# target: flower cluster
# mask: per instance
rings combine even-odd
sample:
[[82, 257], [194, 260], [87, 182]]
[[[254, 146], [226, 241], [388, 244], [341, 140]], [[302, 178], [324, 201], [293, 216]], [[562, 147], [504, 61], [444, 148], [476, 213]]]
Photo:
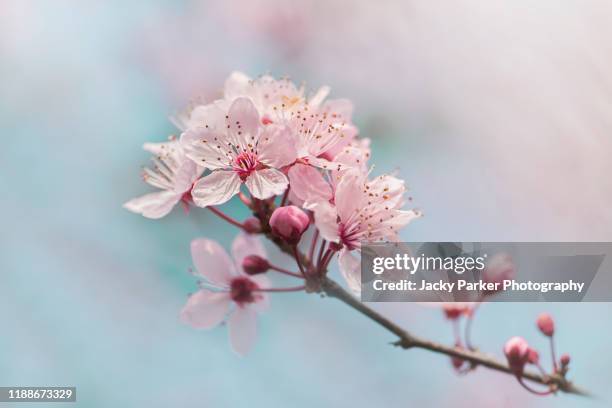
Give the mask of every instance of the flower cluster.
[[[356, 293], [360, 292], [359, 252], [363, 242], [396, 241], [401, 228], [420, 215], [418, 211], [404, 209], [406, 188], [403, 181], [391, 175], [371, 176], [369, 139], [359, 137], [357, 128], [352, 121], [352, 103], [345, 99], [328, 99], [329, 87], [322, 87], [310, 94], [287, 79], [275, 79], [268, 75], [253, 79], [235, 71], [226, 81], [221, 99], [193, 106], [173, 119], [182, 134], [165, 143], [145, 144], [144, 148], [153, 154], [153, 168], [146, 168], [143, 173], [144, 181], [161, 190], [126, 202], [125, 208], [149, 218], [162, 218], [177, 204], [207, 208], [243, 231], [234, 244], [234, 264], [215, 241], [200, 239], [192, 242], [192, 255], [197, 272], [204, 280], [201, 289], [190, 297], [181, 315], [183, 321], [197, 328], [210, 328], [229, 317], [230, 338], [234, 350], [242, 354], [248, 351], [255, 333], [254, 315], [266, 301], [266, 292], [310, 289], [325, 274], [332, 259], [337, 258], [340, 271], [349, 287]], [[278, 242], [295, 257], [298, 273], [269, 264], [255, 233], [261, 233]], [[255, 216], [241, 223], [217, 208], [236, 196], [248, 207]], [[303, 280], [304, 285], [288, 288], [272, 288], [264, 279], [266, 271], [275, 271]], [[298, 247], [308, 229], [312, 238], [304, 257]]]
[[542, 374], [546, 378], [553, 376], [559, 376], [563, 379], [569, 369], [570, 357], [568, 354], [564, 354], [557, 360], [553, 338], [555, 330], [555, 325], [552, 316], [546, 313], [542, 313], [536, 320], [536, 324], [540, 332], [545, 336], [549, 338], [549, 342], [552, 364], [552, 374], [548, 374], [540, 362], [540, 356], [537, 350], [531, 347], [524, 338], [516, 336], [509, 339], [506, 343], [503, 350], [508, 362], [511, 371], [515, 376], [520, 384], [529, 391], [537, 395], [547, 395], [555, 393], [558, 387], [553, 383], [548, 384], [547, 390], [537, 390], [525, 383], [523, 374], [525, 366], [529, 364], [534, 365]]

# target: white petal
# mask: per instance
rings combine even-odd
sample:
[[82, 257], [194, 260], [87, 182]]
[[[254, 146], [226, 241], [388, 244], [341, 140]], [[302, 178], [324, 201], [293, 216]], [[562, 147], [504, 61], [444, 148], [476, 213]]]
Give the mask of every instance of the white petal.
[[256, 322], [256, 312], [251, 307], [245, 306], [247, 307], [237, 307], [230, 317], [228, 322], [230, 339], [231, 346], [236, 353], [243, 356], [247, 354], [252, 347], [256, 338], [257, 331]]
[[331, 186], [324, 178], [320, 171], [313, 167], [298, 163], [292, 166], [288, 173], [290, 184], [291, 192], [309, 207], [313, 204], [323, 201], [329, 201], [332, 197], [332, 193]]
[[224, 99], [231, 100], [241, 96], [245, 96], [249, 93], [249, 89], [252, 88], [251, 80], [248, 76], [241, 72], [235, 71], [230, 74], [230, 75], [226, 81], [224, 88]]
[[288, 186], [288, 179], [283, 173], [275, 169], [270, 168], [261, 170], [255, 171], [248, 177], [245, 184], [254, 197], [260, 199], [266, 199], [276, 195], [282, 194]]
[[202, 172], [203, 168], [196, 165], [193, 161], [189, 160], [185, 160], [180, 166], [176, 172], [174, 176], [174, 192], [182, 194], [191, 189], [193, 183]]
[[264, 128], [263, 133], [259, 136], [257, 149], [259, 160], [265, 165], [276, 168], [281, 168], [294, 162], [298, 156], [293, 137], [291, 137], [291, 129], [285, 126], [269, 125]]
[[338, 214], [340, 216], [342, 223], [348, 224], [351, 219], [361, 209], [365, 206], [362, 198], [363, 196], [362, 192], [366, 175], [357, 170], [348, 170], [342, 177], [337, 186], [335, 194], [335, 202]]
[[232, 143], [246, 150], [250, 143], [253, 147], [257, 139], [260, 126], [259, 117], [259, 113], [250, 98], [240, 97], [235, 100], [231, 105], [229, 109], [227, 123], [227, 131], [231, 136]]
[[339, 232], [338, 217], [335, 207], [328, 202], [324, 201], [316, 204], [313, 209], [314, 212], [315, 224], [321, 235], [325, 239], [331, 242], [340, 242]]
[[232, 171], [216, 170], [207, 176], [203, 177], [195, 183], [191, 193], [195, 204], [203, 208], [212, 205], [217, 205], [222, 204], [230, 200], [240, 190], [241, 181], [238, 175]]
[[173, 141], [157, 143], [144, 143], [142, 149], [156, 156], [162, 155], [166, 154], [172, 150], [177, 148], [178, 142], [173, 140]]
[[221, 101], [215, 101], [215, 102], [205, 105], [196, 106], [191, 112], [189, 122], [189, 127], [194, 127], [196, 126], [203, 127], [219, 131], [223, 130], [225, 126], [225, 111], [221, 109]]
[[257, 235], [253, 234], [240, 233], [234, 240], [232, 246], [232, 254], [237, 268], [241, 270], [243, 260], [247, 255], [256, 255], [266, 259], [266, 251], [260, 239]]
[[183, 308], [180, 314], [180, 318], [182, 322], [198, 329], [208, 329], [216, 326], [223, 321], [228, 311], [230, 303], [230, 298], [228, 292], [213, 292], [206, 289], [202, 289], [189, 297], [187, 303]]
[[229, 286], [229, 282], [235, 273], [233, 264], [226, 251], [215, 241], [203, 238], [199, 238], [192, 241], [190, 246], [191, 250], [192, 260], [196, 269], [197, 274], [205, 278], [213, 284], [223, 287]]
[[323, 86], [322, 88], [321, 86], [313, 96], [309, 98], [308, 102], [309, 106], [314, 107], [318, 107], [330, 93], [330, 87], [328, 86]]
[[228, 148], [225, 134], [203, 127], [195, 127], [187, 130], [181, 135], [180, 142], [186, 156], [200, 166], [213, 170], [223, 168], [230, 168], [233, 154]]
[[147, 218], [158, 219], [163, 217], [168, 214], [181, 198], [181, 194], [178, 194], [172, 191], [163, 190], [158, 192], [150, 193], [126, 202], [123, 207], [133, 212], [141, 214]]
[[356, 294], [361, 294], [361, 280], [360, 259], [352, 254], [351, 252], [346, 249], [341, 249], [339, 256], [339, 263], [340, 271], [344, 278], [347, 283], [348, 287]]

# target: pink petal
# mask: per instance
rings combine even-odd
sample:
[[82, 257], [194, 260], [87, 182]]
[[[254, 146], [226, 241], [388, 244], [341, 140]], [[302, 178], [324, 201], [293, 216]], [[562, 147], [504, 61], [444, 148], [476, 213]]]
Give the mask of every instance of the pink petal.
[[314, 212], [315, 224], [321, 235], [325, 239], [331, 242], [340, 242], [339, 231], [339, 226], [337, 220], [338, 216], [337, 215], [336, 208], [328, 202], [320, 202], [315, 205], [313, 209]]
[[191, 250], [192, 260], [198, 274], [214, 284], [224, 287], [229, 285], [229, 281], [235, 273], [233, 264], [226, 251], [215, 241], [203, 238], [199, 238], [191, 241]]
[[193, 183], [202, 172], [203, 168], [196, 165], [193, 161], [189, 160], [185, 160], [180, 166], [177, 170], [174, 176], [174, 191], [181, 194], [191, 189]]
[[200, 126], [189, 129], [181, 135], [180, 142], [185, 152], [186, 156], [200, 166], [213, 170], [227, 168], [231, 168], [231, 159], [233, 152], [229, 152], [229, 147], [224, 143], [219, 143], [219, 140], [225, 140], [225, 135], [214, 130]]
[[288, 186], [288, 179], [283, 173], [278, 170], [272, 168], [254, 171], [247, 179], [245, 184], [254, 197], [260, 199], [266, 199], [276, 195], [282, 194]]
[[294, 141], [291, 135], [291, 130], [286, 126], [268, 125], [260, 136], [258, 146], [258, 159], [264, 164], [271, 167], [281, 168], [294, 162], [297, 157], [297, 152]]
[[249, 143], [253, 145], [258, 135], [260, 125], [259, 120], [259, 114], [251, 99], [244, 97], [238, 97], [231, 105], [229, 109], [227, 123], [227, 130], [231, 137], [234, 144], [246, 149]]
[[251, 255], [257, 255], [263, 258], [267, 258], [265, 249], [260, 239], [257, 235], [252, 234], [240, 233], [234, 240], [232, 246], [232, 253], [236, 266], [240, 270], [242, 270], [242, 262], [245, 257]]
[[335, 202], [338, 214], [343, 223], [348, 223], [351, 218], [362, 208], [366, 206], [361, 197], [363, 197], [362, 190], [364, 188], [365, 174], [364, 174], [357, 170], [348, 170], [342, 177], [336, 188], [335, 197]]
[[169, 141], [171, 142], [151, 143], [144, 143], [142, 149], [156, 156], [162, 155], [175, 148], [176, 148], [177, 142], [175, 141]]
[[230, 200], [240, 190], [241, 181], [238, 175], [233, 171], [217, 170], [199, 180], [195, 183], [191, 193], [195, 204], [200, 207], [206, 207], [212, 205], [217, 205], [222, 204]]
[[166, 190], [147, 194], [129, 201], [124, 204], [123, 207], [133, 212], [141, 214], [147, 218], [158, 219], [163, 217], [168, 214], [181, 198], [181, 194], [178, 194], [172, 191], [167, 191]]
[[324, 178], [321, 172], [311, 166], [304, 165], [299, 163], [292, 166], [288, 173], [291, 188], [291, 192], [302, 201], [304, 202], [307, 208], [312, 204], [324, 201], [328, 201], [333, 197], [331, 187]]
[[182, 322], [198, 329], [208, 329], [216, 326], [223, 321], [229, 309], [230, 298], [227, 292], [213, 292], [206, 289], [202, 289], [189, 297], [187, 303], [183, 308], [180, 314], [180, 318]]
[[345, 249], [341, 249], [339, 256], [339, 265], [340, 271], [346, 282], [348, 286], [354, 293], [359, 294], [361, 291], [361, 282], [360, 259], [352, 254], [349, 250]]
[[235, 71], [230, 74], [230, 76], [226, 81], [224, 87], [224, 99], [233, 100], [241, 96], [247, 95], [252, 87], [251, 80], [248, 76], [241, 72]]
[[243, 356], [247, 354], [252, 347], [256, 338], [257, 331], [256, 322], [256, 312], [252, 308], [247, 306], [248, 307], [237, 307], [230, 317], [228, 323], [231, 346], [236, 353]]
[[324, 86], [319, 88], [315, 94], [309, 98], [308, 103], [309, 107], [317, 107], [322, 104], [326, 97], [329, 95], [330, 91], [330, 87], [326, 86]]

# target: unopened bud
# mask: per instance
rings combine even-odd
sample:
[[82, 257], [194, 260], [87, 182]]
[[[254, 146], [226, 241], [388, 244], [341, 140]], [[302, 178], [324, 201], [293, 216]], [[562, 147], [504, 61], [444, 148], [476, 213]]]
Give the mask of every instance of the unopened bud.
[[510, 368], [513, 373], [518, 376], [522, 375], [525, 364], [529, 361], [530, 353], [530, 348], [527, 342], [523, 338], [515, 336], [509, 339], [504, 346], [504, 353], [507, 359]]
[[310, 221], [308, 215], [297, 206], [291, 205], [277, 208], [271, 216], [269, 223], [273, 233], [277, 236], [283, 239], [289, 244], [294, 245], [298, 243], [302, 235], [309, 225]]
[[252, 234], [261, 232], [261, 223], [258, 219], [254, 217], [250, 217], [245, 220], [243, 224], [244, 228], [246, 232]]
[[562, 367], [565, 368], [569, 365], [571, 358], [570, 360], [570, 355], [566, 353], [561, 356], [560, 361]]
[[264, 273], [270, 268], [269, 262], [265, 259], [257, 255], [249, 255], [244, 258], [242, 262], [242, 267], [245, 273], [249, 275], [254, 275]]
[[538, 364], [539, 360], [539, 354], [535, 349], [531, 348], [529, 350], [528, 362], [531, 364]]
[[462, 304], [458, 303], [450, 303], [443, 306], [443, 310], [447, 319], [453, 320], [457, 319], [468, 312], [468, 307]]
[[550, 315], [546, 313], [542, 313], [544, 314], [539, 315], [536, 322], [539, 329], [544, 335], [549, 337], [553, 336], [554, 332], [554, 321]]

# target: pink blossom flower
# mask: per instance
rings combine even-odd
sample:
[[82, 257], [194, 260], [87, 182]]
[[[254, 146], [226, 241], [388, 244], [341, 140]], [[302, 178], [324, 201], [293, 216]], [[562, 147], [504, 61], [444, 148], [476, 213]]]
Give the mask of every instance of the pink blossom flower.
[[509, 366], [513, 373], [518, 376], [522, 375], [525, 365], [529, 362], [530, 352], [530, 348], [527, 342], [521, 337], [516, 336], [509, 339], [505, 344], [503, 350], [509, 364]]
[[266, 255], [263, 246], [257, 237], [249, 234], [240, 234], [234, 241], [232, 246], [233, 262], [226, 252], [217, 242], [203, 238], [192, 241], [191, 246], [192, 259], [198, 275], [206, 280], [210, 287], [203, 287], [189, 298], [181, 313], [181, 320], [192, 327], [200, 329], [209, 329], [218, 325], [226, 319], [229, 314], [228, 322], [230, 341], [233, 350], [243, 356], [251, 349], [256, 337], [256, 315], [268, 307], [268, 299], [267, 294], [258, 290], [268, 286], [267, 278], [261, 275], [249, 276], [242, 268], [244, 259], [254, 255], [265, 259]]
[[225, 119], [225, 125], [222, 129], [218, 123], [188, 129], [181, 137], [181, 142], [185, 147], [188, 156], [196, 163], [211, 170], [210, 174], [197, 181], [192, 190], [192, 196], [196, 205], [203, 207], [225, 203], [237, 193], [244, 183], [253, 196], [259, 199], [265, 199], [284, 192], [288, 184], [288, 178], [278, 169], [294, 162], [296, 157], [294, 146], [286, 141], [289, 139], [287, 127], [276, 125], [265, 126], [261, 124], [258, 111], [250, 99], [241, 97], [236, 99], [231, 105]]
[[399, 209], [404, 205], [403, 196], [405, 189], [403, 181], [392, 176], [386, 175], [379, 176], [369, 181], [366, 174], [356, 169], [352, 169], [343, 173], [333, 192], [333, 197], [331, 201], [320, 201], [314, 205], [315, 223], [323, 238], [340, 245], [339, 260], [340, 270], [352, 290], [356, 292], [360, 291], [359, 259], [353, 255], [353, 251], [359, 251], [361, 247], [361, 242], [398, 241], [398, 231], [412, 220], [421, 214], [416, 211]]
[[[253, 102], [260, 114], [263, 125], [278, 124], [288, 126], [291, 130], [290, 134], [297, 151], [297, 157], [303, 161], [318, 167], [329, 169], [343, 167], [345, 163], [329, 161], [333, 157], [352, 142], [358, 132], [356, 127], [351, 123], [351, 119], [353, 107], [351, 102], [345, 99], [325, 100], [330, 91], [329, 87], [321, 87], [311, 96], [307, 98], [303, 86], [298, 87], [287, 78], [277, 80], [268, 75], [253, 79], [240, 72], [233, 72], [225, 83], [224, 94], [225, 104], [241, 97], [247, 97]], [[216, 104], [223, 105], [223, 101]]]
[[187, 203], [190, 199], [189, 193], [193, 183], [202, 174], [203, 168], [187, 158], [181, 145], [177, 140], [172, 139], [168, 142], [160, 143], [144, 143], [143, 148], [154, 155], [152, 160], [154, 164], [153, 169], [145, 168], [143, 172], [143, 178], [149, 184], [161, 190], [128, 201], [123, 206], [130, 211], [141, 214], [146, 217], [155, 219], [163, 217], [168, 214], [177, 203], [182, 200]]

